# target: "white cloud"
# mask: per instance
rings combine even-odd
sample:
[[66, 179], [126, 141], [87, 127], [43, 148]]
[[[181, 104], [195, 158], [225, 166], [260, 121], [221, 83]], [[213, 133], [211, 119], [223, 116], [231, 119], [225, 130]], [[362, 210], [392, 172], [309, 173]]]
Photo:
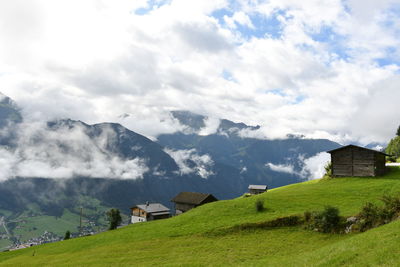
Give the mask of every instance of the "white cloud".
[[225, 23], [231, 28], [237, 29], [236, 23], [246, 26], [252, 29], [254, 29], [255, 28], [249, 16], [245, 13], [240, 11], [241, 12], [236, 12], [230, 17], [225, 15], [224, 18]]
[[177, 150], [165, 149], [164, 151], [170, 155], [174, 159], [178, 166], [180, 171], [180, 174], [183, 175], [194, 173], [205, 179], [212, 175], [213, 175], [212, 167], [214, 163], [210, 156], [208, 154], [200, 155], [197, 153], [195, 149], [185, 150]]
[[245, 128], [238, 131], [238, 136], [242, 138], [249, 138], [264, 139], [268, 139], [268, 135], [265, 134], [265, 130], [260, 127], [260, 129], [254, 130], [249, 128]]
[[71, 178], [79, 176], [99, 178], [124, 179], [135, 179], [142, 178], [145, 173], [149, 171], [145, 160], [140, 158], [125, 159], [107, 150], [107, 145], [114, 143], [116, 133], [112, 129], [105, 127], [101, 130], [101, 135], [95, 138], [91, 138], [85, 131], [84, 127], [79, 125], [71, 128], [64, 126], [57, 129], [49, 129], [44, 125], [40, 123], [24, 123], [18, 126], [18, 137], [15, 148], [0, 148], [0, 162], [2, 166], [0, 173], [0, 181], [15, 177], [48, 178]]
[[302, 159], [303, 165], [304, 166], [301, 172], [302, 176], [305, 178], [309, 179], [309, 180], [322, 178], [325, 173], [325, 169], [324, 168], [330, 160], [330, 154], [325, 152], [322, 152], [310, 158]]
[[[22, 1], [0, 1], [0, 90], [14, 99], [24, 108], [24, 112], [28, 117], [45, 120], [62, 117], [70, 117], [92, 123], [115, 120], [120, 114], [129, 113], [132, 117], [121, 122], [129, 128], [153, 138], [158, 134], [175, 131], [179, 126], [164, 115], [171, 110], [188, 110], [216, 118], [225, 118], [253, 125], [263, 125], [256, 136], [279, 139], [290, 133], [304, 134], [308, 137], [330, 136], [336, 140], [356, 140], [366, 143], [372, 141], [386, 142], [393, 134], [399, 123], [393, 114], [398, 113], [395, 98], [399, 89], [399, 29], [398, 1], [323, 0], [301, 1], [290, 0], [252, 1], [214, 1], [177, 0], [161, 2], [130, 0], [119, 1], [99, 0], [78, 1], [56, 0], [51, 2], [42, 0]], [[149, 11], [142, 15], [135, 14], [142, 6]], [[214, 11], [225, 9], [218, 17]]]
[[325, 173], [325, 168], [326, 164], [330, 161], [330, 153], [322, 152], [306, 159], [302, 154], [297, 158], [298, 164], [302, 169], [296, 169], [294, 165], [289, 163], [283, 164], [278, 164], [268, 163], [265, 165], [272, 170], [277, 172], [281, 172], [295, 175], [300, 177], [304, 179], [308, 179], [309, 180], [322, 178]]
[[276, 172], [280, 172], [292, 174], [296, 174], [298, 173], [294, 170], [294, 166], [289, 164], [279, 164], [267, 163], [266, 166], [270, 168], [272, 170]]
[[214, 134], [217, 132], [218, 128], [220, 125], [220, 119], [209, 117], [208, 117], [204, 120], [205, 126], [206, 127], [201, 128], [199, 132], [199, 135], [207, 135]]

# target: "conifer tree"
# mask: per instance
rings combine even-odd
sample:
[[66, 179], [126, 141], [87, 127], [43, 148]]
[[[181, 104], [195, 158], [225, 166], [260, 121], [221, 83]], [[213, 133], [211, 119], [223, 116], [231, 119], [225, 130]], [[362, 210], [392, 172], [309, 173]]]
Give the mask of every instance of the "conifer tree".
[[109, 226], [109, 230], [113, 230], [115, 229], [120, 225], [122, 221], [122, 217], [121, 217], [119, 209], [112, 209], [107, 212], [107, 216], [110, 224]]

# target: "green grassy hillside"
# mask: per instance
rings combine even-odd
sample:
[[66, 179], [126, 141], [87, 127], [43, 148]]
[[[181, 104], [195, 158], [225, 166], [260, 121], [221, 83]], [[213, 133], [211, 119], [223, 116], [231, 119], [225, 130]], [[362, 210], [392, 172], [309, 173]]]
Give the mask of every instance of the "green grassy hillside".
[[[210, 265], [311, 266], [330, 266], [349, 265], [370, 266], [374, 265], [392, 266], [400, 262], [400, 220], [363, 233], [343, 235], [335, 234], [325, 234], [304, 230], [301, 226], [237, 231], [225, 231], [230, 227], [245, 223], [266, 221], [283, 216], [301, 214], [307, 210], [321, 210], [327, 205], [337, 206], [343, 215], [348, 216], [356, 214], [364, 203], [368, 201], [379, 203], [379, 198], [384, 194], [392, 194], [400, 192], [400, 168], [394, 166], [386, 176], [378, 178], [341, 178], [317, 180], [278, 188], [258, 196], [211, 203], [195, 209], [185, 214], [166, 220], [137, 224], [89, 237], [74, 239], [12, 252], [0, 253], [0, 265], [10, 266], [27, 265], [35, 266], [48, 265], [114, 265]], [[255, 203], [258, 199], [263, 200], [267, 209], [262, 212], [256, 212]]]

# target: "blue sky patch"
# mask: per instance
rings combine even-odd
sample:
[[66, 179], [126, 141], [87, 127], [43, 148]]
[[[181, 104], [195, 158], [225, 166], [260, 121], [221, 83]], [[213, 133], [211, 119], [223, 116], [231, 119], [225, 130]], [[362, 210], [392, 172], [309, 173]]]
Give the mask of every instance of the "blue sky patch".
[[145, 15], [152, 11], [154, 8], [158, 8], [162, 6], [171, 2], [171, 0], [149, 0], [147, 3], [147, 7], [140, 8], [133, 11], [132, 13], [136, 14], [137, 15]]
[[[263, 38], [267, 36], [275, 39], [281, 37], [282, 33], [282, 27], [281, 22], [276, 17], [280, 15], [284, 15], [284, 11], [280, 11], [273, 14], [275, 15], [268, 17], [258, 13], [247, 14], [251, 21], [254, 26], [254, 29], [250, 28], [247, 26], [236, 23], [236, 29], [244, 38], [249, 39], [253, 37], [259, 38]], [[230, 9], [221, 9], [214, 11], [211, 15], [218, 20], [219, 24], [227, 26], [224, 20], [224, 16], [232, 17], [235, 12]]]
[[325, 43], [329, 52], [336, 55], [339, 58], [347, 61], [351, 57], [348, 50], [345, 46], [346, 37], [342, 35], [337, 34], [332, 27], [328, 26], [322, 26], [318, 32], [310, 33], [309, 34], [312, 39], [317, 42], [321, 43]]
[[387, 66], [390, 65], [395, 65], [399, 66], [400, 64], [399, 56], [397, 55], [397, 51], [395, 47], [388, 47], [385, 51], [386, 56], [384, 57], [375, 59], [375, 62], [381, 67]]
[[222, 73], [222, 76], [225, 80], [230, 81], [236, 82], [235, 78], [232, 75], [232, 73], [225, 69], [224, 69]]
[[270, 93], [276, 95], [282, 96], [283, 97], [287, 96], [283, 89], [277, 89], [279, 88], [271, 90], [266, 91], [266, 93]]
[[275, 16], [267, 17], [261, 14], [257, 13], [249, 17], [255, 27], [254, 29], [238, 25], [238, 29], [244, 37], [249, 38], [253, 37], [262, 38], [266, 36], [276, 39], [281, 37], [282, 33], [282, 27], [281, 23], [277, 18], [278, 13], [273, 15]]
[[306, 99], [306, 96], [304, 95], [301, 95], [297, 96], [293, 104], [298, 104], [302, 102]]

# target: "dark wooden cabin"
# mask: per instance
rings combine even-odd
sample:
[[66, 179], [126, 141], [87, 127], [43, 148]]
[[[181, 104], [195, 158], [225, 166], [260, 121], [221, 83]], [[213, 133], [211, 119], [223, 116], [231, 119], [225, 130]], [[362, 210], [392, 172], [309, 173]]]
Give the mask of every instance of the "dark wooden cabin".
[[196, 207], [207, 203], [213, 202], [219, 200], [210, 194], [199, 193], [195, 192], [181, 192], [170, 201], [175, 203], [176, 216]]
[[331, 154], [332, 170], [332, 176], [336, 177], [347, 176], [365, 177], [366, 176], [379, 176], [384, 174], [386, 169], [385, 164], [385, 157], [387, 154], [377, 151], [353, 145], [349, 145], [333, 150], [327, 152]]
[[250, 194], [254, 195], [256, 194], [260, 194], [266, 192], [268, 187], [265, 185], [249, 185], [248, 189]]

